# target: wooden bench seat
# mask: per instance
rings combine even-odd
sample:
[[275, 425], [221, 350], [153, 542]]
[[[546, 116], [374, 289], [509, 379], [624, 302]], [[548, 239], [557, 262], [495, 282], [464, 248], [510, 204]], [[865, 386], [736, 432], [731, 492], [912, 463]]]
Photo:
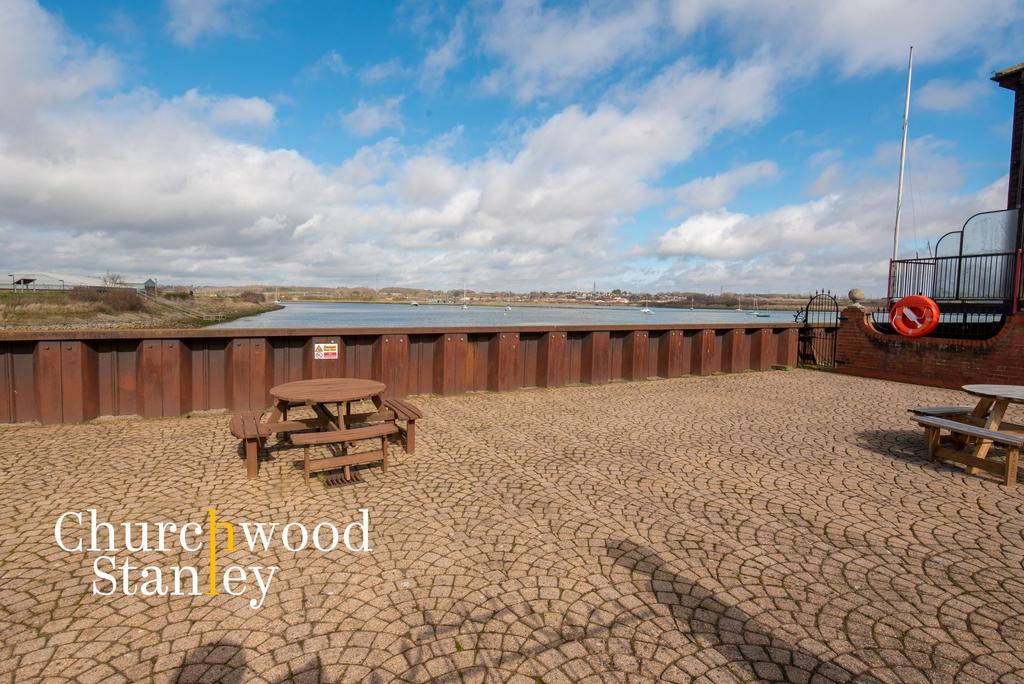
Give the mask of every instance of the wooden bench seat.
[[399, 420], [406, 422], [404, 426], [398, 426], [400, 437], [401, 437], [407, 453], [411, 455], [415, 453], [415, 424], [416, 420], [423, 417], [422, 411], [409, 402], [401, 399], [392, 398], [383, 400], [383, 406], [388, 409], [394, 412], [396, 421]]
[[[1024, 435], [1014, 434], [992, 430], [959, 421], [933, 416], [920, 415], [912, 419], [925, 428], [927, 449], [930, 458], [950, 461], [1002, 476], [1006, 487], [1015, 485], [1020, 450], [1024, 443]], [[953, 434], [985, 441], [1005, 447], [1007, 451], [1005, 464], [977, 457], [964, 450], [949, 449], [940, 445], [940, 430], [946, 430]]]
[[362, 427], [333, 431], [301, 433], [292, 436], [292, 443], [297, 446], [318, 445], [337, 443], [345, 443], [389, 435], [398, 432], [399, 428], [391, 423], [383, 423]]
[[[351, 466], [380, 461], [382, 465], [382, 472], [387, 473], [388, 467], [388, 435], [398, 432], [399, 428], [392, 422], [387, 422], [355, 428], [323, 432], [300, 433], [292, 436], [292, 443], [303, 447], [304, 482], [309, 486], [311, 473], [343, 468], [345, 481], [351, 480]], [[310, 460], [310, 446], [337, 444], [342, 446], [343, 451], [342, 455]], [[378, 437], [382, 443], [379, 450], [349, 454], [344, 452], [350, 443]]]
[[260, 422], [260, 414], [253, 412], [243, 412], [232, 417], [229, 422], [229, 429], [233, 436], [242, 440], [245, 453], [247, 476], [252, 479], [258, 476], [258, 457], [259, 449], [265, 445], [266, 439], [271, 433], [270, 427]]
[[953, 415], [964, 415], [971, 414], [975, 407], [967, 406], [937, 406], [935, 407], [919, 407], [908, 409], [908, 411], [916, 415], [937, 417]]

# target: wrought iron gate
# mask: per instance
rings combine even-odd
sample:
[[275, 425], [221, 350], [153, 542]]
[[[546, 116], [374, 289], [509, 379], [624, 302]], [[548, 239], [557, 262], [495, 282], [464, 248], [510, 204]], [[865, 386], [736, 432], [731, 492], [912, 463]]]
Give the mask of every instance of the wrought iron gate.
[[840, 307], [837, 299], [829, 290], [814, 293], [802, 310], [797, 312], [796, 317], [797, 322], [802, 322], [803, 326], [799, 330], [798, 355], [798, 365], [819, 368], [834, 368], [836, 364], [836, 343], [840, 312]]

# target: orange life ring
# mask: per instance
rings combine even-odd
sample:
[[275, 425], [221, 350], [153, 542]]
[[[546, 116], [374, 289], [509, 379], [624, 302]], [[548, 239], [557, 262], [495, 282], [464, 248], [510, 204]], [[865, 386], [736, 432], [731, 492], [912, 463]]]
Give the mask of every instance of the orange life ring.
[[914, 337], [927, 335], [937, 327], [940, 313], [939, 308], [935, 301], [928, 297], [920, 295], [912, 295], [900, 299], [892, 307], [889, 315], [890, 321], [896, 331], [903, 336]]

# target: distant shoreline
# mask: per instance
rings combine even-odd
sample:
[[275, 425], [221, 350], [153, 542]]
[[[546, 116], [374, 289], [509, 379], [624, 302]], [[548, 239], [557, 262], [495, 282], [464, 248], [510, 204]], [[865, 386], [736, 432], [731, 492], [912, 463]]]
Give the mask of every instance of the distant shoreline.
[[[466, 302], [470, 308], [479, 307], [492, 307], [501, 308], [508, 306], [515, 308], [555, 308], [578, 309], [613, 309], [626, 310], [643, 308], [644, 304], [618, 304], [523, 302], [484, 301], [484, 302]], [[295, 303], [366, 304], [378, 305], [412, 306], [411, 302], [387, 301], [371, 301], [351, 299], [318, 299], [297, 299], [279, 300], [282, 305]], [[676, 311], [736, 311], [735, 307], [723, 306], [705, 306], [692, 308], [684, 306], [672, 306], [651, 301], [648, 306], [655, 309], [664, 309]], [[802, 308], [806, 301], [798, 304], [783, 306], [758, 306], [760, 311], [794, 312]], [[461, 307], [462, 303], [420, 302], [417, 307]], [[751, 311], [754, 309], [744, 308], [743, 311]]]

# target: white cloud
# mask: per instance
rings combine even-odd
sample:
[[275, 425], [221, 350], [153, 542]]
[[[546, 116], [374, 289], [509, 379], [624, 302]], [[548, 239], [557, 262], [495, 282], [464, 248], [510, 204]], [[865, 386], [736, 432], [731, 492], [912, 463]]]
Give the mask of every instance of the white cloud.
[[449, 71], [455, 68], [460, 61], [465, 42], [465, 14], [460, 14], [445, 38], [436, 46], [428, 50], [422, 65], [421, 83], [426, 87], [431, 88], [439, 86]]
[[223, 126], [253, 126], [264, 127], [273, 124], [275, 116], [275, 108], [270, 102], [258, 97], [218, 96], [204, 95], [195, 89], [187, 91], [183, 96], [169, 100], [169, 106], [178, 106], [188, 109], [193, 115], [205, 117], [212, 124]]
[[65, 31], [58, 20], [38, 8], [33, 2], [13, 0], [0, 3], [0, 91], [0, 124], [6, 132], [17, 138], [16, 133], [26, 127], [26, 123], [33, 113], [45, 108], [66, 106], [84, 95], [117, 86], [121, 70], [118, 60], [105, 51], [91, 51], [79, 40]]
[[[0, 25], [0, 43], [20, 69], [7, 71], [6, 92], [29, 88], [63, 95], [38, 100], [16, 120], [24, 133], [13, 144], [7, 119], [0, 130], [7, 144], [0, 148], [0, 237], [8, 263], [21, 267], [43, 264], [75, 271], [113, 270], [166, 280], [247, 281], [261, 277], [308, 282], [362, 282], [376, 274], [407, 284], [440, 285], [572, 286], [599, 273], [622, 272], [615, 232], [632, 213], [661, 196], [653, 184], [667, 168], [687, 158], [722, 130], [755, 125], [773, 110], [775, 81], [770, 65], [755, 62], [707, 70], [684, 61], [669, 65], [645, 86], [621, 93], [616, 104], [566, 108], [509, 138], [500, 148], [456, 162], [446, 150], [457, 130], [414, 150], [389, 138], [365, 147], [336, 166], [317, 165], [294, 151], [241, 143], [231, 138], [232, 124], [272, 121], [270, 103], [192, 91], [168, 100], [142, 88], [105, 95], [111, 80], [91, 78], [97, 54], [84, 53], [72, 61], [58, 58], [70, 37], [60, 29], [36, 33], [14, 53], [7, 35], [25, 33], [26, 23]], [[362, 132], [400, 126], [398, 98], [381, 103], [366, 103], [349, 122]], [[25, 15], [37, 22], [47, 17], [38, 7], [26, 4]], [[65, 92], [60, 86], [65, 82], [88, 83]]]
[[962, 82], [943, 79], [933, 79], [924, 84], [914, 95], [913, 100], [914, 104], [922, 109], [943, 112], [969, 108], [983, 98], [987, 97], [993, 90], [990, 85], [977, 80]]
[[[14, 0], [0, 4], [0, 92], [17, 96], [0, 98], [0, 241], [10, 266], [90, 272], [110, 270], [171, 281], [248, 282], [259, 278], [317, 283], [365, 282], [374, 275], [403, 284], [532, 287], [569, 286], [626, 273], [618, 230], [638, 211], [662, 201], [664, 174], [724, 132], [755, 128], [775, 111], [783, 71], [769, 54], [711, 67], [684, 60], [659, 63], [648, 79], [615, 88], [615, 94], [588, 105], [570, 104], [506, 133], [506, 137], [475, 156], [456, 157], [449, 149], [459, 129], [412, 148], [388, 136], [333, 164], [317, 164], [295, 151], [239, 142], [239, 126], [273, 126], [274, 106], [265, 100], [191, 90], [170, 99], [143, 88], [128, 89], [118, 84], [119, 63], [112, 55], [86, 47], [34, 3]], [[895, 183], [854, 168], [844, 192], [826, 186], [822, 197], [759, 214], [704, 210], [702, 231], [722, 237], [718, 247], [692, 235], [694, 223], [681, 222], [661, 240], [667, 283], [708, 282], [726, 272], [739, 283], [837, 279], [882, 264]], [[958, 171], [937, 142], [912, 154], [918, 230], [922, 234], [984, 202], [980, 194], [961, 194]], [[501, 77], [533, 94], [554, 92], [565, 78], [603, 72], [609, 63], [574, 44], [566, 74], [547, 67], [519, 71], [510, 63]], [[739, 186], [773, 177], [771, 162], [761, 161], [694, 183], [682, 194], [710, 209], [711, 196], [726, 204]], [[346, 115], [345, 124], [363, 136], [402, 128], [401, 98], [362, 102]], [[559, 10], [555, 18], [572, 15], [601, 26], [620, 9], [606, 4], [601, 9]], [[895, 173], [895, 147], [864, 163]], [[636, 48], [618, 47], [616, 60], [632, 58]]]
[[364, 137], [373, 135], [385, 129], [395, 130], [401, 132], [403, 128], [402, 116], [399, 110], [403, 97], [397, 96], [385, 100], [378, 104], [373, 104], [362, 101], [359, 102], [356, 108], [341, 115], [341, 121], [346, 128], [355, 134]]
[[624, 57], [638, 53], [650, 45], [651, 35], [660, 23], [658, 5], [652, 0], [621, 5], [584, 3], [576, 9], [545, 8], [539, 0], [507, 0], [496, 13], [486, 19], [482, 43], [485, 50], [504, 61], [504, 65], [488, 77], [485, 85], [494, 92], [510, 88], [519, 101], [526, 102], [536, 97], [574, 90], [583, 81], [608, 69]]
[[936, 62], [970, 49], [989, 56], [994, 49], [1003, 50], [1007, 43], [1019, 47], [1021, 42], [1007, 31], [1010, 25], [1021, 18], [1024, 8], [1015, 0], [908, 0], [901, 2], [888, 2], [884, 0], [835, 0], [831, 2], [800, 0], [782, 3], [757, 0], [673, 0], [671, 7], [673, 23], [682, 34], [688, 35], [713, 23], [720, 25], [737, 46], [765, 50], [779, 58], [814, 69], [821, 58], [835, 59], [844, 74], [850, 75], [906, 65], [908, 46], [915, 46], [915, 61]]
[[202, 35], [219, 35], [244, 32], [246, 28], [245, 10], [250, 3], [249, 0], [166, 0], [166, 5], [169, 13], [168, 30], [176, 42], [185, 46], [192, 46]]
[[297, 81], [308, 82], [316, 81], [326, 74], [343, 75], [347, 74], [350, 70], [343, 57], [339, 52], [332, 50], [324, 54], [314, 62], [305, 66], [299, 73], [297, 77]]
[[396, 57], [385, 61], [369, 65], [359, 71], [359, 78], [364, 83], [371, 84], [378, 83], [395, 78], [405, 77], [409, 74], [409, 70], [404, 67], [400, 59]]
[[[862, 180], [846, 182], [841, 189], [807, 202], [790, 204], [753, 215], [722, 210], [693, 215], [666, 232], [656, 240], [657, 253], [672, 260], [660, 285], [676, 289], [723, 287], [743, 291], [767, 291], [784, 283], [787, 289], [829, 287], [838, 292], [858, 285], [876, 294], [884, 292], [885, 266], [891, 245], [896, 195], [894, 174], [877, 175], [878, 169], [894, 169], [898, 146], [885, 145], [870, 158], [842, 171], [848, 176]], [[956, 228], [977, 211], [999, 209], [1005, 205], [1005, 178], [973, 192], [963, 192], [956, 161], [944, 155], [941, 141], [925, 139], [914, 141], [910, 150], [918, 168], [914, 181], [914, 197], [905, 196], [901, 253], [925, 252], [927, 243]]]
[[769, 160], [762, 160], [743, 165], [714, 176], [694, 179], [675, 190], [674, 196], [682, 204], [682, 211], [688, 208], [709, 209], [723, 207], [729, 203], [741, 189], [763, 180], [775, 179], [779, 173], [777, 164]]

